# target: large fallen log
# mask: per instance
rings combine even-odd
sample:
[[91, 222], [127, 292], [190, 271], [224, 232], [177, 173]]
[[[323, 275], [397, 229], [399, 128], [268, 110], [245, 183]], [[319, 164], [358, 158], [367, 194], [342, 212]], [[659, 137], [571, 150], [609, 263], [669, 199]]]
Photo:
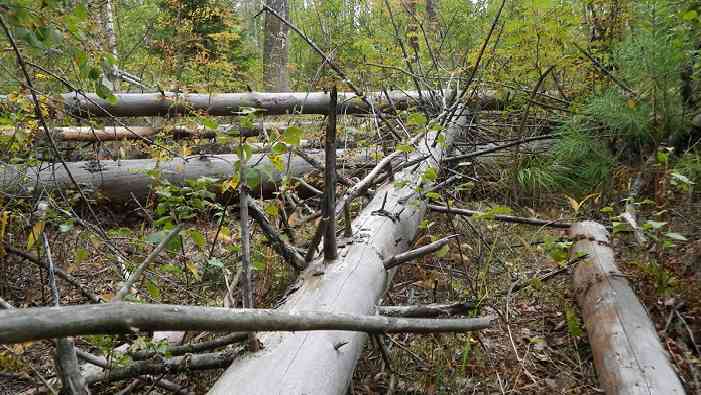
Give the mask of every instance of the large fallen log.
[[[436, 134], [432, 133], [418, 140], [416, 153], [408, 156], [407, 160], [430, 154], [427, 159], [415, 167], [403, 169], [395, 174], [396, 180], [406, 182], [405, 186], [398, 188], [403, 183], [388, 183], [376, 190], [375, 197], [353, 222], [353, 244], [339, 250], [339, 258], [332, 261], [316, 260], [300, 275], [292, 293], [279, 309], [293, 314], [304, 310], [327, 311], [331, 313], [374, 314], [376, 305], [392, 278], [394, 270], [384, 271], [383, 260], [410, 248], [426, 209], [426, 202], [406, 198], [413, 196], [425, 170], [430, 166], [437, 166], [451, 146], [455, 136], [460, 130], [460, 125], [450, 128], [446, 134], [446, 144], [433, 144]], [[366, 333], [332, 331], [309, 333], [266, 333], [258, 337], [264, 348], [260, 351], [237, 359], [211, 389], [209, 394], [345, 394], [350, 384], [354, 368], [367, 340]]]
[[572, 250], [572, 255], [588, 254], [588, 259], [578, 264], [575, 270], [574, 281], [578, 302], [582, 309], [584, 322], [586, 327], [600, 384], [607, 394], [685, 394], [684, 389], [672, 366], [656, 332], [654, 325], [633, 291], [624, 274], [619, 271], [615, 265], [613, 252], [609, 244], [609, 234], [603, 225], [592, 222], [583, 222], [572, 225], [569, 234], [577, 240]]
[[[329, 105], [329, 94], [321, 92], [262, 93], [258, 92], [207, 94], [182, 94], [170, 92], [160, 93], [127, 93], [115, 94], [116, 101], [111, 103], [92, 93], [69, 92], [58, 97], [51, 97], [45, 102], [68, 115], [83, 117], [128, 117], [178, 115], [194, 113], [205, 113], [211, 116], [229, 116], [249, 113], [252, 108], [269, 115], [288, 114], [327, 114]], [[388, 93], [391, 102], [387, 100], [387, 96], [381, 92], [366, 94], [372, 105], [372, 109], [353, 93], [339, 93], [337, 110], [339, 114], [371, 113], [392, 110], [403, 110], [415, 105], [419, 97], [418, 93], [412, 92], [393, 91]], [[478, 97], [480, 107], [484, 109], [492, 109], [499, 107], [499, 102], [494, 94], [486, 93]]]
[[[127, 202], [133, 199], [143, 200], [151, 190], [154, 180], [149, 174], [151, 170], [160, 169], [160, 178], [181, 186], [187, 181], [205, 177], [224, 179], [234, 176], [234, 164], [239, 158], [235, 155], [224, 155], [208, 156], [204, 155], [182, 159], [178, 158], [166, 161], [143, 160], [101, 161], [68, 162], [68, 167], [73, 177], [85, 190], [98, 192], [105, 198], [115, 204]], [[63, 190], [74, 188], [65, 168], [59, 165], [44, 164], [38, 167], [23, 168], [19, 166], [0, 166], [0, 191], [7, 193], [25, 193], [32, 189], [42, 188]], [[294, 155], [285, 155], [285, 172], [277, 171], [265, 154], [253, 155], [249, 161], [255, 168], [260, 170], [262, 184], [253, 192], [270, 193], [286, 174], [298, 177], [314, 170], [314, 167], [304, 160]], [[323, 160], [323, 150], [312, 150], [307, 152], [319, 160]]]
[[[263, 130], [270, 131], [274, 129], [285, 130], [291, 125], [302, 127], [312, 127], [321, 125], [321, 121], [304, 121], [300, 122], [259, 122], [250, 127], [241, 128], [237, 125], [227, 124], [218, 125], [217, 130], [209, 129], [202, 125], [177, 125], [157, 127], [149, 126], [106, 126], [102, 127], [80, 126], [63, 126], [51, 128], [52, 135], [56, 141], [78, 141], [93, 142], [102, 141], [141, 140], [147, 139], [159, 134], [168, 133], [175, 139], [212, 139], [225, 133], [230, 136], [235, 137], [241, 136], [248, 137], [258, 136]], [[11, 136], [17, 132], [14, 127], [10, 128], [0, 128], [0, 135]]]

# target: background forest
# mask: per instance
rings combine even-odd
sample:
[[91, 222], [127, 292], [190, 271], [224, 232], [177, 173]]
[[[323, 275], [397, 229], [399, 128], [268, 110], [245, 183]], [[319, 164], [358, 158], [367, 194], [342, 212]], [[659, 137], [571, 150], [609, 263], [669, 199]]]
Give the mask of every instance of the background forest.
[[[314, 257], [325, 227], [325, 180], [318, 164], [293, 176], [292, 153], [322, 151], [329, 118], [338, 126], [338, 192], [343, 198], [368, 176], [373, 185], [352, 197], [338, 229], [351, 239], [350, 221], [384, 184], [400, 189], [410, 184], [391, 170], [384, 179], [371, 172], [385, 158], [404, 160], [395, 170], [406, 170], [420, 150], [419, 136], [438, 133], [433, 147], [456, 146], [445, 166], [416, 167], [416, 192], [428, 207], [409, 249], [449, 239], [438, 251], [401, 266], [382, 301], [386, 305], [463, 304], [465, 317], [496, 316], [498, 323], [483, 331], [441, 335], [394, 334], [370, 337], [353, 372], [349, 393], [601, 393], [581, 305], [570, 278], [580, 258], [570, 252], [576, 242], [551, 223], [572, 224], [589, 218], [607, 227], [618, 266], [647, 310], [686, 392], [701, 393], [701, 145], [701, 1], [557, 0], [0, 0], [0, 305], [6, 309], [116, 301], [213, 306], [274, 308], [285, 301], [307, 255]], [[175, 343], [195, 343], [219, 338], [217, 332], [189, 330], [176, 340], [150, 332], [75, 337], [79, 363], [100, 355], [97, 371], [83, 371], [93, 393], [205, 393], [235, 358], [259, 347], [255, 341], [220, 343], [217, 363], [187, 365], [173, 352]], [[72, 393], [53, 357], [57, 340], [4, 344], [0, 325], [0, 393]], [[283, 98], [246, 102], [235, 111], [180, 107], [179, 97], [189, 94], [292, 92], [313, 101], [311, 92], [336, 92], [341, 103], [372, 108], [331, 117], [295, 107], [279, 111]], [[125, 183], [104, 189], [81, 184], [69, 176], [61, 188], [41, 179], [40, 170], [59, 178], [71, 165], [98, 180], [102, 166], [133, 160], [151, 164], [130, 170], [147, 178], [143, 188]], [[227, 172], [175, 180], [166, 174], [166, 163], [197, 156], [234, 155]], [[117, 108], [125, 94], [151, 93], [173, 103], [156, 116], [137, 111], [150, 103], [132, 105], [139, 115], [104, 116], [77, 107], [82, 104]], [[467, 108], [467, 134], [454, 142], [444, 136]], [[501, 222], [503, 215], [547, 219], [543, 227]], [[124, 139], [100, 139], [97, 135], [129, 126]], [[449, 214], [452, 207], [475, 210], [471, 216]], [[159, 366], [168, 358], [171, 368], [144, 368], [144, 360]], [[162, 357], [159, 362], [134, 356], [145, 352]], [[414, 99], [392, 101], [396, 91]], [[54, 282], [54, 267], [68, 275]], [[277, 193], [266, 189], [271, 179], [277, 182]], [[256, 154], [271, 164], [257, 167]], [[10, 179], [22, 174], [21, 189]], [[136, 282], [124, 285], [134, 272]]]

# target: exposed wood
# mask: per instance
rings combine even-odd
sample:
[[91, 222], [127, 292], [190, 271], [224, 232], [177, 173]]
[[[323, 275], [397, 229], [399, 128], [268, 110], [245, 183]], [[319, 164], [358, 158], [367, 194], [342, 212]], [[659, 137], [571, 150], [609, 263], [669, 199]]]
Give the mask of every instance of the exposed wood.
[[405, 252], [395, 255], [384, 261], [384, 269], [389, 270], [401, 264], [433, 253], [439, 250], [449, 243], [454, 238], [459, 235], [452, 235], [447, 237], [437, 240], [427, 245]]
[[615, 264], [613, 251], [609, 244], [609, 235], [605, 227], [593, 222], [581, 222], [573, 225], [568, 233], [577, 240], [571, 255], [588, 254], [589, 258], [577, 265], [574, 275], [574, 283], [578, 302], [582, 309], [584, 322], [587, 329], [595, 366], [600, 384], [607, 394], [638, 394], [642, 395], [665, 394], [685, 394], [684, 389], [672, 366], [656, 332], [655, 328], [646, 311], [637, 298], [624, 274], [619, 271]]
[[506, 215], [489, 215], [484, 212], [458, 208], [435, 205], [429, 205], [429, 209], [433, 211], [450, 214], [454, 214], [471, 217], [472, 216], [484, 216], [485, 218], [492, 219], [504, 222], [511, 223], [558, 228], [566, 229], [570, 228], [571, 224], [559, 222], [555, 220], [549, 221], [536, 218], [529, 218]]
[[[445, 154], [443, 146], [449, 151], [455, 137], [461, 130], [461, 125], [451, 127], [445, 132], [446, 144], [434, 144], [436, 132], [415, 140], [416, 150], [408, 159], [429, 156], [414, 168], [404, 169], [396, 173], [397, 180], [408, 182], [400, 189], [398, 183], [389, 183], [379, 187], [373, 200], [359, 214], [353, 222], [354, 242], [340, 251], [338, 260], [326, 263], [318, 258], [299, 277], [295, 290], [279, 309], [294, 314], [309, 310], [324, 311], [331, 316], [340, 312], [363, 315], [375, 313], [376, 305], [392, 278], [394, 270], [386, 271], [382, 265], [385, 258], [407, 250], [412, 244], [426, 209], [426, 201], [405, 199], [414, 195], [415, 188], [421, 181], [421, 174], [430, 166], [437, 166]], [[233, 392], [252, 394], [286, 393], [295, 394], [346, 394], [354, 368], [367, 340], [366, 333], [322, 331], [310, 333], [271, 333], [261, 335], [259, 339], [263, 345], [263, 351], [236, 359], [232, 365], [210, 390], [210, 394], [229, 394]], [[337, 204], [337, 210], [343, 211], [343, 204]]]
[[491, 326], [492, 317], [473, 319], [446, 319], [440, 320], [395, 318], [323, 311], [291, 311], [264, 309], [236, 309], [179, 305], [139, 304], [119, 302], [106, 304], [0, 310], [0, 344], [8, 344], [60, 337], [97, 334], [132, 333], [140, 331], [169, 330], [254, 331], [358, 331], [372, 333], [389, 333], [412, 332], [416, 333], [459, 332], [482, 329]]
[[[130, 202], [134, 198], [142, 201], [147, 197], [155, 180], [146, 174], [151, 170], [160, 169], [161, 178], [180, 186], [186, 181], [206, 177], [226, 179], [234, 175], [234, 162], [238, 160], [237, 155], [220, 155], [212, 156], [206, 155], [189, 157], [184, 159], [178, 158], [166, 161], [143, 160], [103, 161], [98, 162], [91, 161], [66, 163], [74, 179], [87, 191], [97, 191], [106, 199], [115, 204]], [[58, 189], [65, 190], [74, 187], [65, 169], [59, 165], [52, 168], [50, 164], [44, 164], [40, 167], [32, 167], [24, 169], [18, 166], [0, 166], [0, 191], [7, 193], [25, 193], [35, 188]], [[265, 171], [261, 171], [262, 184], [252, 192], [268, 193], [275, 189], [275, 185], [281, 181], [285, 173], [276, 170], [268, 158], [261, 154], [251, 156], [250, 163], [255, 164], [254, 168], [270, 170], [272, 177], [268, 177]], [[300, 176], [315, 169], [304, 160], [296, 156], [285, 156], [284, 160], [290, 162], [285, 164], [285, 169], [289, 169], [289, 176]], [[310, 150], [308, 154], [317, 158], [324, 158], [321, 150]]]

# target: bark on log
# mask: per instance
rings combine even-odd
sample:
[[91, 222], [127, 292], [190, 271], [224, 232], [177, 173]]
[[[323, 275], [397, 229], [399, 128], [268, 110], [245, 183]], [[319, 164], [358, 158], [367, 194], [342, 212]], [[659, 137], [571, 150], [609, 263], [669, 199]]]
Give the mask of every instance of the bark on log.
[[[164, 180], [181, 185], [187, 180], [210, 177], [224, 180], [234, 175], [234, 162], [239, 158], [235, 155], [193, 156], [185, 160], [177, 158], [168, 161], [144, 160], [104, 161], [96, 162], [69, 162], [68, 167], [75, 180], [87, 189], [98, 192], [115, 205], [133, 200], [132, 195], [138, 200], [142, 200], [148, 195], [154, 180], [145, 173], [158, 167]], [[0, 166], [0, 191], [10, 194], [25, 193], [36, 188], [58, 189], [65, 190], [73, 187], [66, 171], [62, 166], [57, 165], [53, 168], [46, 164], [41, 167], [32, 167], [25, 169], [14, 166]], [[262, 183], [254, 192], [270, 193], [286, 174], [276, 171], [270, 160], [263, 155], [255, 155], [248, 161], [257, 165], [254, 167], [261, 170]], [[300, 176], [315, 169], [304, 160], [294, 155], [285, 155], [285, 161], [291, 160], [288, 167], [285, 163], [285, 169], [289, 169], [289, 176]], [[323, 160], [323, 152], [319, 150], [311, 150], [312, 155]]]
[[[240, 115], [250, 108], [255, 108], [269, 115], [290, 114], [327, 114], [329, 105], [329, 95], [323, 92], [262, 93], [258, 92], [209, 94], [179, 94], [171, 92], [162, 93], [129, 93], [115, 94], [117, 101], [112, 104], [93, 93], [82, 94], [71, 92], [52, 99], [64, 105], [56, 109], [72, 116], [89, 117], [131, 117], [177, 115], [196, 113], [206, 113], [211, 116], [225, 116]], [[373, 105], [371, 109], [353, 93], [339, 93], [337, 111], [340, 114], [383, 112], [395, 108], [399, 110], [407, 109], [415, 104], [419, 97], [417, 92], [409, 92], [393, 91], [388, 93], [394, 106], [392, 107], [382, 92], [369, 93], [367, 96]], [[478, 97], [480, 109], [499, 109], [500, 103], [492, 92], [488, 92]]]
[[[378, 188], [372, 201], [360, 213], [353, 223], [354, 243], [339, 251], [339, 258], [334, 261], [316, 260], [300, 275], [295, 290], [280, 309], [291, 313], [308, 310], [362, 314], [375, 314], [376, 305], [392, 278], [394, 270], [384, 271], [383, 260], [407, 250], [415, 237], [426, 208], [426, 201], [413, 201], [405, 198], [412, 196], [424, 170], [431, 166], [436, 166], [445, 155], [442, 144], [433, 145], [436, 135], [432, 133], [419, 140], [417, 150], [408, 160], [431, 153], [428, 159], [415, 168], [404, 169], [396, 174], [398, 180], [409, 181], [404, 188], [395, 188], [396, 183], [390, 183]], [[251, 394], [345, 394], [351, 382], [353, 370], [367, 340], [367, 334], [335, 331], [324, 331], [311, 333], [270, 333], [259, 336], [264, 350], [237, 359], [211, 389], [209, 394], [229, 394], [233, 392]], [[449, 127], [445, 146], [448, 151], [460, 127]]]
[[585, 261], [578, 264], [574, 276], [574, 281], [578, 302], [581, 307], [593, 354], [595, 366], [601, 386], [608, 394], [652, 395], [657, 394], [684, 394], [684, 390], [657, 335], [654, 325], [633, 291], [624, 274], [619, 271], [615, 265], [613, 252], [609, 244], [609, 234], [602, 225], [592, 222], [581, 222], [573, 225], [570, 229], [570, 235], [578, 240], [572, 250], [572, 255], [588, 254], [589, 258]]
[[159, 330], [262, 331], [359, 331], [371, 333], [390, 333], [411, 332], [416, 333], [463, 332], [490, 327], [493, 318], [459, 319], [445, 319], [439, 320], [398, 318], [317, 311], [286, 311], [266, 309], [236, 309], [179, 305], [120, 303], [111, 304], [62, 306], [4, 310], [0, 310], [0, 344], [10, 344], [36, 340], [79, 335], [125, 333]]

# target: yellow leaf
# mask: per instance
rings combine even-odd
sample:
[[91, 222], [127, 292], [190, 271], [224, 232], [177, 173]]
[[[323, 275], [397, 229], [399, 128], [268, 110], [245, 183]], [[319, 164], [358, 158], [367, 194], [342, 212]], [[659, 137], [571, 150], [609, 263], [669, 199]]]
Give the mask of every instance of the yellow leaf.
[[635, 99], [631, 98], [626, 101], [626, 104], [629, 109], [635, 109], [635, 108], [637, 105], [637, 103]]
[[181, 148], [181, 155], [184, 156], [190, 156], [192, 153], [192, 148], [187, 145], [183, 145]]
[[29, 236], [28, 236], [26, 249], [31, 250], [35, 243], [36, 243], [43, 232], [45, 226], [44, 222], [37, 222], [33, 227], [31, 232]]
[[[4, 240], [5, 233], [9, 218], [9, 212], [7, 211], [2, 211], [2, 214], [0, 214], [0, 240]], [[1, 257], [5, 255], [5, 251], [4, 247], [2, 243], [0, 243], [0, 257]]]
[[192, 273], [195, 278], [195, 279], [199, 280], [200, 278], [199, 270], [197, 266], [194, 262], [190, 261], [189, 261], [185, 264], [188, 271], [190, 271]]
[[228, 229], [224, 227], [222, 227], [219, 233], [218, 238], [218, 239], [223, 241], [226, 242], [231, 242], [232, 240], [231, 235]]
[[566, 199], [567, 199], [570, 206], [575, 212], [578, 212], [580, 207], [580, 203], [576, 200], [568, 195], [565, 195]]

